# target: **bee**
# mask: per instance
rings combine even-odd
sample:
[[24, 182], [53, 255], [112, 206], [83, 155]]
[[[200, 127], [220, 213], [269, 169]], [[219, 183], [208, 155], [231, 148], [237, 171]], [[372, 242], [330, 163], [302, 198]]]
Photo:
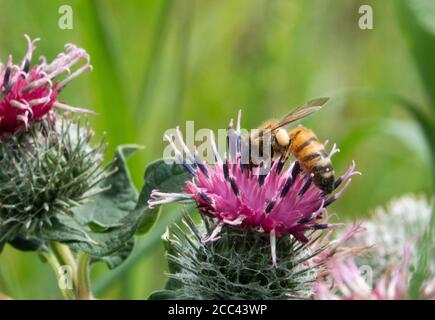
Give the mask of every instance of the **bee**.
[[288, 113], [281, 121], [269, 120], [262, 124], [257, 131], [249, 135], [250, 150], [254, 144], [262, 157], [261, 151], [267, 138], [271, 149], [271, 159], [274, 160], [280, 157], [283, 162], [291, 155], [297, 160], [304, 171], [312, 175], [314, 184], [324, 192], [328, 194], [332, 192], [334, 188], [335, 176], [331, 161], [326, 151], [324, 146], [318, 139], [313, 131], [300, 125], [287, 131], [284, 127], [313, 113], [319, 111], [329, 98], [321, 98], [312, 100]]

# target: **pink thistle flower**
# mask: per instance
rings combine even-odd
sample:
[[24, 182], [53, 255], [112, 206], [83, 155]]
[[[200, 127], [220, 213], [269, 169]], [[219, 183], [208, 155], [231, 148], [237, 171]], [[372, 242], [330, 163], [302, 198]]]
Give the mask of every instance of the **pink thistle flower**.
[[[32, 40], [25, 34], [28, 44], [28, 49], [20, 65], [13, 64], [12, 55], [5, 66], [0, 61], [0, 137], [14, 133], [22, 127], [27, 128], [29, 122], [41, 120], [44, 117], [54, 108], [58, 108], [73, 112], [89, 112], [88, 110], [79, 108], [74, 108], [61, 102], [57, 99], [59, 94], [66, 85], [72, 80], [88, 69], [91, 71], [90, 58], [86, 51], [71, 44], [65, 45], [66, 53], [60, 53], [51, 63], [47, 63], [45, 57], [40, 57], [41, 63], [32, 67], [31, 64], [33, 52], [36, 49], [35, 44], [39, 39]], [[84, 64], [74, 71], [70, 69], [79, 62], [84, 60]], [[58, 78], [65, 75], [62, 79]]]
[[[172, 137], [166, 136], [180, 162], [193, 177], [191, 181], [187, 181], [183, 193], [164, 193], [154, 190], [148, 203], [150, 208], [157, 205], [178, 201], [194, 201], [202, 214], [216, 218], [217, 222], [214, 232], [205, 241], [211, 241], [219, 239], [219, 234], [224, 225], [228, 225], [243, 228], [249, 227], [270, 234], [273, 264], [276, 264], [275, 249], [276, 237], [290, 234], [303, 243], [307, 243], [309, 239], [305, 235], [305, 231], [324, 229], [336, 226], [324, 221], [327, 207], [340, 197], [351, 181], [351, 176], [360, 173], [355, 171], [355, 163], [351, 165], [344, 175], [337, 179], [335, 183], [335, 191], [331, 194], [325, 194], [313, 184], [311, 175], [302, 172], [299, 163], [295, 161], [285, 168], [285, 161], [281, 160], [273, 161], [268, 172], [263, 175], [261, 166], [251, 167], [242, 164], [241, 160], [240, 113], [235, 131], [231, 120], [227, 135], [236, 139], [229, 139], [230, 143], [229, 149], [237, 151], [229, 159], [225, 156], [223, 161], [218, 153], [213, 133], [209, 134], [215, 161], [214, 165], [205, 164], [196, 152], [193, 155], [184, 142], [179, 128], [177, 128], [177, 136], [180, 144], [188, 156], [188, 160], [184, 159], [174, 142]], [[338, 150], [334, 147], [330, 157]]]
[[[409, 283], [410, 251], [408, 247], [404, 253], [403, 259], [401, 265], [388, 268], [378, 279], [369, 279], [374, 276], [371, 272], [363, 276], [362, 271], [355, 262], [352, 257], [331, 258], [327, 263], [328, 273], [334, 285], [325, 280], [329, 278], [321, 279], [316, 285], [316, 299], [325, 300], [398, 300], [409, 299]], [[435, 282], [424, 285], [422, 295], [423, 299], [435, 299]]]
[[313, 243], [312, 242], [311, 246], [313, 250], [324, 248], [317, 256], [313, 257], [313, 262], [325, 265], [332, 259], [344, 258], [353, 256], [365, 251], [370, 247], [366, 246], [361, 246], [357, 247], [355, 246], [349, 247], [349, 242], [356, 237], [356, 235], [364, 231], [363, 221], [360, 220], [355, 222], [342, 234], [336, 239], [331, 240], [334, 230], [329, 230], [325, 236], [318, 239]]

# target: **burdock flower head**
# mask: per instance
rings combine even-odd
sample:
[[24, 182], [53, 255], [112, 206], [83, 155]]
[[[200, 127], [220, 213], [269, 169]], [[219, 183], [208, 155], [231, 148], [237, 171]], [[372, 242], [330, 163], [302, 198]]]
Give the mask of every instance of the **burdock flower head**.
[[392, 200], [386, 208], [382, 207], [377, 208], [372, 219], [364, 222], [364, 229], [354, 232], [348, 230], [342, 235], [348, 237], [348, 245], [354, 248], [365, 248], [364, 253], [343, 258], [335, 255], [326, 262], [326, 277], [321, 277], [316, 289], [316, 298], [321, 299], [336, 299], [351, 300], [355, 299], [386, 300], [409, 299], [413, 298], [424, 299], [435, 299], [435, 280], [434, 276], [435, 264], [433, 253], [435, 244], [431, 241], [432, 227], [431, 214], [433, 200], [429, 201], [423, 196], [406, 195], [400, 198]]
[[[352, 245], [357, 246], [373, 246], [373, 248], [368, 256], [356, 258], [359, 264], [367, 264], [371, 265], [376, 273], [381, 273], [391, 264], [399, 264], [403, 255], [403, 249], [405, 245], [417, 248], [419, 243], [425, 235], [425, 230], [431, 227], [431, 216], [433, 205], [433, 200], [428, 200], [425, 196], [406, 195], [393, 200], [385, 207], [379, 207], [375, 209], [372, 219], [365, 222], [365, 230], [355, 235], [352, 241]], [[411, 268], [415, 268], [418, 264], [419, 257], [418, 250], [412, 250], [410, 261]], [[429, 262], [429, 272], [435, 277], [435, 257], [432, 256]], [[435, 242], [430, 242], [430, 251], [435, 253]]]
[[[35, 48], [35, 43], [40, 39], [31, 40], [26, 34], [25, 36], [28, 42], [28, 50], [20, 64], [14, 64], [12, 56], [9, 56], [8, 62], [4, 64], [0, 62], [0, 140], [6, 135], [12, 134], [21, 128], [27, 128], [30, 121], [39, 121], [45, 116], [54, 108], [64, 109], [70, 111], [88, 111], [86, 110], [72, 107], [59, 101], [58, 96], [62, 89], [73, 79], [85, 71], [92, 68], [89, 61], [90, 59], [86, 51], [70, 43], [65, 46], [66, 53], [60, 53], [51, 63], [47, 63], [45, 57], [40, 58], [41, 62], [39, 64], [32, 66], [32, 55]], [[72, 71], [73, 67], [83, 60], [83, 65]]]
[[[74, 108], [58, 101], [58, 94], [70, 81], [91, 67], [89, 55], [83, 50], [71, 44], [65, 46], [67, 52], [59, 54], [50, 64], [43, 57], [40, 64], [31, 67], [31, 62], [36, 40], [32, 41], [27, 35], [28, 50], [20, 65], [15, 65], [10, 57], [6, 65], [0, 64], [0, 251], [4, 241], [12, 241], [18, 237], [26, 238], [55, 223], [57, 218], [63, 214], [70, 214], [72, 208], [80, 204], [90, 196], [100, 191], [99, 184], [107, 175], [107, 168], [102, 165], [105, 144], [94, 145], [92, 143], [93, 132], [85, 122], [53, 111], [57, 109], [82, 112], [87, 110]], [[75, 71], [71, 69], [80, 62], [84, 62]]]
[[[363, 270], [362, 266], [358, 266], [353, 257], [339, 258], [332, 258], [327, 263], [328, 268], [331, 282], [322, 279], [316, 285], [316, 298], [322, 300], [405, 300], [410, 299], [410, 251], [407, 247], [402, 256], [403, 259], [401, 263], [396, 265], [390, 265], [382, 274], [377, 275], [372, 272], [366, 272], [372, 269]], [[421, 288], [420, 297], [423, 299], [435, 299], [435, 281], [424, 283]]]
[[[351, 181], [351, 176], [359, 172], [354, 171], [355, 165], [351, 165], [345, 173], [335, 181], [333, 194], [326, 194], [315, 186], [311, 175], [303, 171], [297, 160], [285, 168], [285, 161], [281, 160], [272, 161], [269, 171], [263, 174], [262, 165], [254, 167], [241, 163], [241, 156], [240, 112], [235, 131], [231, 120], [228, 131], [229, 143], [229, 150], [237, 150], [232, 157], [222, 159], [218, 153], [212, 131], [210, 139], [215, 160], [215, 165], [210, 165], [201, 160], [197, 154], [190, 151], [184, 142], [178, 128], [177, 137], [188, 158], [184, 159], [180, 151], [176, 146], [172, 137], [166, 136], [178, 159], [193, 176], [192, 180], [187, 181], [183, 193], [162, 193], [157, 190], [153, 191], [149, 203], [150, 207], [161, 204], [176, 201], [194, 201], [202, 214], [215, 219], [216, 226], [212, 234], [204, 241], [211, 241], [219, 239], [219, 233], [225, 225], [238, 228], [247, 228], [256, 230], [270, 235], [273, 263], [276, 264], [275, 248], [276, 238], [290, 234], [303, 243], [309, 242], [305, 234], [309, 230], [325, 229], [334, 226], [328, 223], [326, 216], [326, 208], [340, 197]], [[334, 146], [328, 157], [331, 157], [339, 150]]]

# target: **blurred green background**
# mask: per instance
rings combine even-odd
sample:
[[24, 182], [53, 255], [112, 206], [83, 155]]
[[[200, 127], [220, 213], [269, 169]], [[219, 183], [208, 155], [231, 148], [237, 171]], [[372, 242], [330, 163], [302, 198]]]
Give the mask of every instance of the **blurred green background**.
[[[61, 98], [72, 105], [92, 108], [100, 114], [91, 118], [98, 136], [107, 131], [109, 144], [108, 160], [117, 144], [136, 143], [146, 147], [129, 161], [135, 182], [139, 189], [147, 162], [160, 157], [165, 146], [162, 135], [166, 129], [179, 125], [183, 128], [186, 120], [195, 120], [195, 128], [225, 128], [230, 117], [235, 117], [238, 109], [243, 108], [242, 125], [246, 128], [257, 126], [266, 118], [282, 116], [291, 108], [310, 99], [327, 95], [333, 100], [323, 111], [305, 120], [303, 124], [314, 129], [320, 138], [337, 142], [342, 151], [334, 159], [335, 170], [342, 173], [354, 158], [363, 175], [356, 178], [343, 198], [330, 209], [339, 219], [352, 219], [369, 216], [373, 208], [405, 193], [433, 193], [431, 148], [435, 140], [428, 140], [419, 124], [403, 105], [410, 100], [426, 113], [433, 106], [435, 91], [430, 90], [435, 76], [434, 53], [434, 10], [429, 12], [419, 4], [431, 6], [428, 1], [288, 0], [223, 0], [98, 1], [0, 0], [0, 57], [4, 62], [10, 52], [18, 61], [27, 49], [23, 34], [41, 38], [35, 56], [44, 55], [50, 60], [62, 50], [65, 43], [72, 42], [84, 48], [91, 54], [94, 71], [78, 78], [63, 92]], [[151, 291], [162, 288], [164, 281], [165, 259], [159, 237], [164, 227], [175, 215], [166, 210], [151, 233], [138, 239], [135, 252], [124, 265], [110, 273], [100, 264], [93, 269], [95, 290], [99, 298], [144, 299]], [[34, 253], [22, 253], [7, 247], [0, 257], [0, 291], [16, 298], [60, 298], [52, 271]], [[374, 14], [374, 30], [361, 30], [358, 26], [358, 8], [363, 4], [371, 4]], [[62, 30], [58, 27], [59, 7], [68, 3], [73, 9], [73, 30]]]

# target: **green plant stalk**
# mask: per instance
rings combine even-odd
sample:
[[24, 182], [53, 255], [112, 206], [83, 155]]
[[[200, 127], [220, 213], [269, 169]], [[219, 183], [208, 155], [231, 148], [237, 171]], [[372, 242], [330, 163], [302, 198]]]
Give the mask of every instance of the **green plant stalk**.
[[75, 257], [68, 246], [54, 241], [50, 246], [52, 252], [44, 254], [45, 257], [52, 267], [56, 274], [58, 279], [60, 279], [59, 268], [63, 265], [67, 265], [71, 267], [72, 271], [73, 290], [64, 289], [60, 288], [61, 291], [65, 299], [86, 300], [93, 299], [90, 283], [90, 271], [89, 273], [90, 258], [88, 254], [81, 252]]
[[[61, 274], [59, 273], [59, 269], [61, 266], [61, 264], [57, 257], [57, 255], [52, 251], [48, 251], [50, 252], [42, 252], [42, 255], [47, 261], [53, 270], [55, 274], [58, 281], [60, 280]], [[65, 300], [74, 300], [75, 296], [73, 291], [68, 289], [64, 289], [59, 286], [59, 290], [60, 290]]]
[[76, 290], [76, 298], [80, 300], [90, 300], [94, 299], [93, 295], [91, 291], [90, 278], [90, 272], [89, 268], [90, 264], [90, 257], [88, 254], [81, 252], [78, 256], [77, 281]]
[[75, 258], [69, 247], [65, 245], [58, 242], [52, 242], [50, 246], [53, 252], [56, 256], [58, 260], [61, 265], [67, 265], [71, 267], [72, 269], [73, 281], [74, 285], [77, 285], [77, 263]]

